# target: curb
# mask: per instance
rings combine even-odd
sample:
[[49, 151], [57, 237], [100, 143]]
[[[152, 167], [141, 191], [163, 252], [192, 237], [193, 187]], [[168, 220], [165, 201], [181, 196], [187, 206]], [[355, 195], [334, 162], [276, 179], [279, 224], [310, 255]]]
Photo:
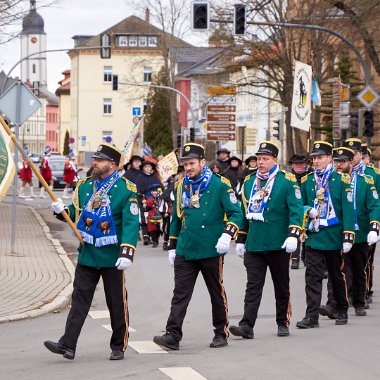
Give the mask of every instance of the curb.
[[33, 207], [29, 207], [38, 221], [46, 238], [50, 241], [58, 254], [71, 278], [70, 283], [62, 290], [59, 293], [51, 302], [45, 304], [41, 307], [36, 309], [30, 310], [26, 312], [12, 315], [7, 317], [0, 318], [0, 323], [15, 321], [33, 318], [46, 314], [65, 307], [70, 301], [73, 288], [73, 283], [75, 270], [75, 266], [68, 257], [66, 252], [61, 245], [59, 240], [53, 238], [47, 225], [38, 212]]

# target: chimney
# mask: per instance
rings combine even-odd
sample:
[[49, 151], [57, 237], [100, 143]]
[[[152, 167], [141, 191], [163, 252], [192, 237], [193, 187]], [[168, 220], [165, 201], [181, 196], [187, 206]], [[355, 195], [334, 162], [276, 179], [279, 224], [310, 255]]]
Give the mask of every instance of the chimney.
[[150, 11], [148, 7], [145, 9], [145, 21], [149, 23], [150, 21]]

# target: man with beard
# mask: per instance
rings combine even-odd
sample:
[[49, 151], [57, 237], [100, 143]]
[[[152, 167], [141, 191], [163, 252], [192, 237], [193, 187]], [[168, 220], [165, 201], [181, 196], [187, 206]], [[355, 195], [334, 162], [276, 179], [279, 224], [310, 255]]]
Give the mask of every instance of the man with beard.
[[124, 281], [124, 269], [128, 268], [132, 263], [138, 236], [138, 209], [136, 189], [133, 183], [119, 176], [117, 170], [121, 156], [121, 151], [113, 145], [102, 143], [93, 157], [93, 169], [92, 176], [80, 181], [77, 186], [73, 198], [73, 203], [67, 207], [60, 199], [52, 204], [52, 208], [59, 220], [63, 220], [61, 213], [64, 209], [73, 221], [77, 222], [77, 227], [83, 238], [85, 244], [78, 246], [78, 262], [75, 273], [71, 308], [67, 318], [65, 332], [58, 342], [46, 341], [44, 343], [47, 349], [68, 359], [74, 359], [78, 339], [83, 325], [89, 311], [98, 281], [102, 276], [107, 306], [110, 313], [112, 332], [110, 344], [112, 352], [109, 360], [118, 360], [123, 359], [128, 340], [128, 332], [129, 318], [127, 302], [127, 294]]
[[[176, 183], [174, 205], [171, 224], [168, 257], [170, 265], [174, 267], [174, 279], [175, 283], [170, 313], [166, 326], [166, 333], [162, 336], [155, 336], [153, 340], [158, 345], [173, 350], [178, 350], [182, 335], [182, 326], [199, 272], [201, 272], [211, 297], [214, 334], [210, 347], [215, 348], [227, 346], [228, 330], [228, 309], [227, 300], [223, 284], [223, 268], [224, 256], [228, 251], [231, 239], [236, 236], [242, 215], [236, 196], [227, 179], [214, 174], [206, 165], [204, 146], [194, 143], [184, 144], [182, 158], [186, 172], [186, 177]], [[224, 219], [226, 214], [228, 221], [225, 226]]]
[[[133, 155], [130, 160], [124, 167], [125, 172], [123, 175], [123, 177], [136, 184], [136, 180], [138, 176], [142, 173], [141, 167], [142, 161], [143, 161], [141, 157], [137, 155]], [[128, 167], [129, 164], [129, 169]]]

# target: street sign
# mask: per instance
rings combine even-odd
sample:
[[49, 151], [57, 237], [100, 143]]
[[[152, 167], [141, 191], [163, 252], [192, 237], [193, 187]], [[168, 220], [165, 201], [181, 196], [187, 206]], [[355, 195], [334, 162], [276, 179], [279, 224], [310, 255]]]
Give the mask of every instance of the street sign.
[[[24, 84], [20, 82], [15, 82], [0, 98], [0, 110], [5, 113], [10, 120], [14, 123], [20, 125], [24, 123], [30, 116], [40, 108], [42, 104], [39, 100], [28, 87]], [[18, 109], [18, 104], [20, 108]]]
[[69, 139], [69, 143], [72, 144], [76, 143], [75, 142], [75, 138], [71, 137]]
[[236, 96], [232, 95], [230, 96], [225, 95], [221, 96], [212, 96], [209, 101], [210, 106], [211, 105], [216, 104], [220, 104], [227, 105], [236, 104]]
[[133, 119], [133, 123], [136, 124], [139, 122], [139, 117], [138, 116], [134, 116]]
[[234, 114], [224, 114], [218, 113], [212, 114], [214, 113], [208, 113], [207, 116], [207, 121], [213, 122], [235, 122], [236, 118], [236, 115]]
[[236, 95], [236, 87], [234, 86], [209, 86], [207, 89], [208, 94], [209, 96], [228, 95]]
[[379, 101], [380, 97], [376, 92], [371, 86], [367, 86], [357, 95], [357, 99], [363, 104], [364, 107], [371, 108]]
[[350, 111], [350, 102], [340, 102], [339, 108], [340, 114], [341, 116], [345, 115], [349, 115]]
[[82, 146], [85, 146], [86, 144], [86, 137], [84, 134], [82, 137], [81, 135], [81, 140]]
[[347, 116], [340, 116], [339, 123], [339, 128], [341, 129], [345, 129], [345, 130], [349, 129], [349, 118], [350, 120], [349, 116], [345, 115]]
[[220, 133], [208, 132], [207, 135], [207, 140], [212, 141], [232, 141], [236, 139], [236, 136], [234, 132], [230, 133]]
[[207, 113], [225, 113], [236, 112], [236, 106], [234, 105], [208, 105], [207, 108]]
[[141, 108], [139, 107], [133, 107], [132, 110], [132, 116], [139, 116], [137, 117], [141, 116]]
[[229, 123], [221, 123], [209, 124], [208, 122], [207, 127], [207, 131], [212, 132], [227, 133], [236, 131], [235, 130], [235, 124]]

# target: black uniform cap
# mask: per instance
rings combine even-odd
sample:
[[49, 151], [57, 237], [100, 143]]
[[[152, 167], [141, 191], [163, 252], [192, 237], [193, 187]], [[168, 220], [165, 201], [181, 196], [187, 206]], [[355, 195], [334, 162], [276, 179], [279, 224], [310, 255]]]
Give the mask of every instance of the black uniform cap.
[[305, 163], [307, 162], [307, 158], [305, 154], [295, 154], [289, 159], [289, 163]]
[[100, 144], [97, 150], [92, 156], [92, 158], [96, 158], [108, 160], [115, 163], [118, 167], [119, 165], [122, 152], [115, 146], [107, 143], [103, 143], [101, 144]]
[[361, 140], [357, 138], [350, 138], [345, 140], [344, 146], [353, 150], [354, 151], [360, 151], [361, 153]]
[[372, 153], [370, 149], [369, 149], [367, 144], [366, 143], [362, 143], [361, 146], [361, 150], [363, 155], [367, 155], [371, 156]]
[[269, 141], [262, 141], [264, 142], [260, 143], [259, 149], [256, 153], [256, 155], [264, 154], [267, 155], [271, 155], [277, 158], [279, 150], [277, 146], [273, 143]]
[[181, 159], [183, 159], [198, 158], [203, 159], [205, 155], [205, 150], [203, 146], [199, 144], [193, 143], [188, 143], [183, 146], [182, 154]]
[[325, 141], [315, 141], [313, 145], [313, 148], [311, 154], [310, 152], [310, 156], [328, 155], [332, 155], [332, 148], [333, 148], [332, 144], [329, 143]]
[[349, 161], [353, 160], [355, 152], [351, 149], [346, 147], [338, 147], [333, 149], [333, 156], [334, 160], [340, 160]]
[[229, 158], [228, 161], [229, 165], [231, 165], [231, 161], [234, 160], [238, 161], [239, 165], [242, 165], [242, 160], [236, 156], [233, 156]]
[[257, 156], [253, 155], [245, 159], [245, 165], [248, 166], [251, 160], [257, 161]]

